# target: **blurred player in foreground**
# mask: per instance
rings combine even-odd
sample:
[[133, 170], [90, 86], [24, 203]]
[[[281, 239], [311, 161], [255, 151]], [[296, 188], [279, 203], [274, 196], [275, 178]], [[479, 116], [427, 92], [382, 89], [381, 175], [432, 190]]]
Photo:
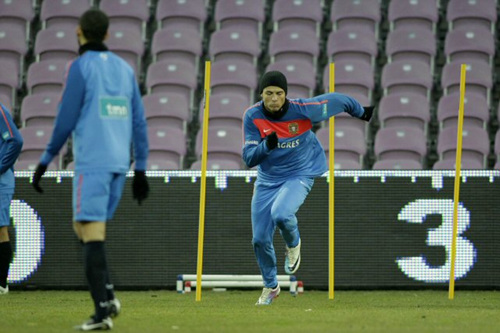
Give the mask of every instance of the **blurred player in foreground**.
[[9, 290], [7, 280], [10, 264], [12, 260], [12, 250], [7, 228], [10, 224], [10, 207], [15, 187], [15, 180], [13, 166], [19, 156], [23, 144], [23, 140], [6, 107], [0, 103], [0, 133], [1, 137], [0, 142], [0, 295], [8, 294]]
[[40, 192], [44, 192], [40, 186], [41, 178], [50, 162], [56, 157], [71, 133], [73, 134], [73, 152], [75, 164], [75, 172], [73, 180], [73, 207], [74, 229], [77, 236], [83, 243], [85, 272], [92, 298], [94, 302], [95, 312], [89, 320], [76, 328], [86, 331], [113, 328], [112, 317], [118, 315], [121, 305], [114, 295], [113, 286], [110, 281], [105, 248], [106, 221], [111, 219], [120, 201], [127, 173], [129, 169], [131, 145], [133, 143], [135, 159], [135, 173], [132, 186], [134, 198], [140, 203], [147, 198], [149, 188], [145, 173], [148, 151], [147, 129], [141, 96], [133, 69], [122, 59], [108, 50], [103, 42], [108, 35], [109, 18], [100, 10], [91, 9], [81, 16], [77, 30], [80, 56], [70, 65], [64, 90], [51, 140], [41, 158], [33, 179], [33, 187]]
[[244, 116], [244, 135], [243, 158], [248, 167], [258, 166], [258, 175], [255, 184], [251, 207], [253, 238], [252, 242], [257, 260], [264, 282], [263, 292], [255, 305], [268, 305], [280, 294], [280, 287], [277, 280], [276, 257], [273, 242], [274, 233], [277, 225], [286, 244], [285, 269], [286, 274], [294, 274], [299, 267], [301, 259], [300, 253], [301, 241], [296, 213], [305, 200], [313, 185], [315, 177], [320, 176], [328, 170], [324, 150], [312, 130], [312, 126], [341, 112], [345, 112], [362, 120], [370, 121], [374, 107], [362, 107], [354, 98], [338, 93], [329, 93], [306, 99], [287, 99], [287, 79], [281, 72], [272, 71], [264, 74], [261, 79], [259, 85], [262, 100], [247, 110]]

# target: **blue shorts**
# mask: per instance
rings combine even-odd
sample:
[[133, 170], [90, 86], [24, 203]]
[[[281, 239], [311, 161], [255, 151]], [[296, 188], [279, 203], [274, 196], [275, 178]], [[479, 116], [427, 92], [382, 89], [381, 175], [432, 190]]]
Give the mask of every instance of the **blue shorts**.
[[124, 184], [126, 179], [126, 175], [119, 173], [88, 171], [79, 172], [75, 171], [73, 182], [73, 217], [75, 222], [84, 221], [106, 221], [112, 218], [121, 198]]
[[10, 207], [13, 194], [10, 194], [0, 193], [0, 227], [8, 226], [11, 224], [10, 221]]

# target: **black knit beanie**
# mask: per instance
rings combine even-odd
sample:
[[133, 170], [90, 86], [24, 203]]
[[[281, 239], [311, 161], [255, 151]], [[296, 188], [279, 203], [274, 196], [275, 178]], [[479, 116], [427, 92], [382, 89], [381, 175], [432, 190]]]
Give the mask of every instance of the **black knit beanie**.
[[266, 87], [271, 86], [275, 86], [279, 87], [284, 90], [286, 96], [287, 92], [287, 80], [284, 74], [278, 71], [270, 71], [268, 72], [267, 72], [261, 77], [259, 85], [260, 93], [261, 94]]

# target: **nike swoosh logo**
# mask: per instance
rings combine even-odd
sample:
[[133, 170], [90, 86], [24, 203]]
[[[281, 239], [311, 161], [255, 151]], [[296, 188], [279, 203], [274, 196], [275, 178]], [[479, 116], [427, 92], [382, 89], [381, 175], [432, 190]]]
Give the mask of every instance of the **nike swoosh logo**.
[[263, 132], [266, 133], [272, 130], [270, 129], [264, 129]]

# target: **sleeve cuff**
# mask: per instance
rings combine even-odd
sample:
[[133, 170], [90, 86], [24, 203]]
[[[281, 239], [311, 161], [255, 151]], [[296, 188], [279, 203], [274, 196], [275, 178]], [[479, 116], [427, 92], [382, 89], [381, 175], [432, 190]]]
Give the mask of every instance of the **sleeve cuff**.
[[262, 143], [264, 147], [264, 153], [267, 155], [269, 155], [271, 151], [271, 150], [268, 146], [265, 140], [263, 140]]
[[134, 169], [138, 171], [144, 171], [146, 170], [147, 162], [146, 160], [136, 160]]
[[46, 151], [42, 154], [40, 161], [40, 164], [45, 165], [49, 165], [53, 159], [54, 157], [54, 156]]

